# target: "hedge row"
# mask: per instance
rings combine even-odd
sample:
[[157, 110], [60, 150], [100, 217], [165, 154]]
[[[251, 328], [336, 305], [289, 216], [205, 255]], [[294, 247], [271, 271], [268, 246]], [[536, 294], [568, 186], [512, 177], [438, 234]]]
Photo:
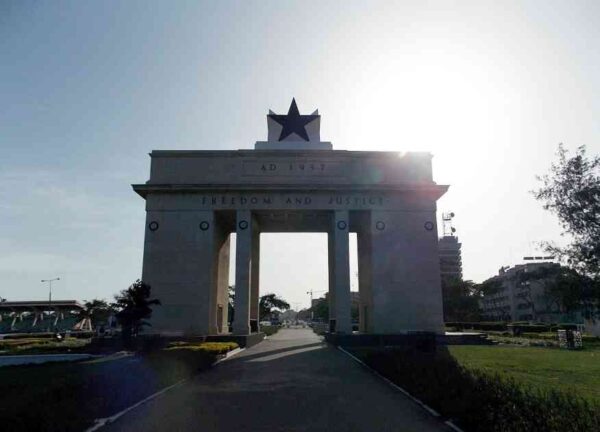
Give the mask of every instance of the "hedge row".
[[279, 326], [261, 326], [260, 331], [264, 333], [265, 333], [266, 336], [270, 336], [278, 332], [281, 327]]
[[[523, 338], [534, 339], [549, 340], [558, 341], [558, 336], [557, 332], [544, 332], [542, 333], [523, 333], [519, 336]], [[587, 342], [600, 343], [600, 337], [589, 335], [583, 334], [582, 337], [583, 342]]]
[[451, 419], [466, 431], [473, 432], [484, 431], [488, 432], [501, 431], [583, 431], [600, 430], [600, 405], [592, 403], [574, 394], [555, 391], [544, 391], [525, 387], [513, 380], [480, 372], [469, 371], [461, 367], [447, 351], [439, 351], [433, 354], [395, 350], [373, 350], [362, 349], [354, 351], [368, 364], [380, 373], [407, 390], [413, 395], [440, 412], [445, 417]]
[[577, 330], [577, 324], [549, 324], [545, 323], [535, 324], [531, 324], [527, 322], [515, 322], [511, 323], [505, 322], [445, 322], [446, 327], [450, 327], [460, 331], [467, 329], [486, 331], [511, 331], [514, 333], [518, 334], [526, 332], [531, 333], [554, 332], [560, 329], [569, 330]]
[[467, 329], [479, 330], [500, 331], [507, 331], [507, 322], [445, 322], [446, 327], [450, 327], [460, 331]]

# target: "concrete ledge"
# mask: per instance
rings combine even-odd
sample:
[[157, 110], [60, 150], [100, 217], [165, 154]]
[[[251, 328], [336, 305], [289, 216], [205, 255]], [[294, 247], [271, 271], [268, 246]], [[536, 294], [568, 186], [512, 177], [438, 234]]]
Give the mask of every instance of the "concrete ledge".
[[333, 150], [332, 142], [313, 141], [258, 141], [255, 144], [255, 150], [273, 150], [277, 151], [286, 150]]
[[443, 335], [436, 335], [436, 338], [438, 345], [496, 345], [496, 343], [488, 338], [484, 333], [463, 333], [453, 332], [451, 333], [447, 333]]

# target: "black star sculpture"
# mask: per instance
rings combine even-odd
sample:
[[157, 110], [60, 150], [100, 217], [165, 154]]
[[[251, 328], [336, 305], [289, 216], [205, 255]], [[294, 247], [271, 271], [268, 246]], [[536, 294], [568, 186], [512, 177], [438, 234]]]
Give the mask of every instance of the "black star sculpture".
[[267, 116], [282, 126], [282, 130], [279, 139], [281, 141], [293, 133], [295, 133], [306, 141], [310, 141], [308, 135], [305, 129], [305, 126], [319, 117], [318, 115], [300, 115], [299, 111], [294, 98], [293, 98], [287, 115], [274, 114], [270, 114]]

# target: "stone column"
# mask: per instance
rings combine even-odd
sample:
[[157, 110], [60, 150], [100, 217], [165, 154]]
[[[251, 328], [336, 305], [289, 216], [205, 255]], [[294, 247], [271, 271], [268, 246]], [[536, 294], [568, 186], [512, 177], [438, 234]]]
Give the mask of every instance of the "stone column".
[[372, 326], [372, 292], [371, 283], [372, 279], [371, 272], [371, 234], [370, 211], [362, 218], [357, 235], [358, 271], [359, 293], [360, 297], [359, 312], [360, 332], [365, 333], [371, 332]]
[[216, 329], [216, 334], [221, 334], [228, 333], [228, 311], [229, 293], [228, 289], [229, 285], [229, 272], [230, 250], [230, 235], [227, 231], [224, 235], [224, 239], [219, 249], [218, 256], [217, 296], [217, 301], [215, 313]]
[[335, 268], [334, 237], [333, 233], [329, 232], [328, 235], [328, 290], [329, 322], [329, 326], [328, 328], [330, 332], [335, 332], [335, 324], [336, 320], [335, 309], [336, 311], [335, 302]]
[[253, 226], [252, 215], [249, 210], [238, 210], [236, 216], [236, 255], [235, 300], [235, 319], [233, 325], [233, 334], [244, 335], [250, 334], [250, 295], [252, 252]]
[[260, 331], [259, 320], [260, 322], [259, 311], [259, 277], [260, 255], [260, 232], [258, 228], [258, 224], [254, 220], [253, 225], [251, 258], [251, 276], [250, 297], [251, 301], [250, 306], [250, 324], [252, 333]]
[[334, 306], [335, 320], [335, 331], [339, 333], [352, 333], [351, 312], [350, 281], [349, 258], [349, 215], [348, 211], [335, 211], [330, 234], [332, 238], [330, 245], [332, 246], [329, 251], [330, 257], [330, 262], [333, 262], [333, 290], [335, 294]]
[[374, 332], [391, 334], [412, 331], [420, 331], [443, 332], [443, 318], [435, 208], [430, 210], [414, 211], [371, 211], [371, 282], [373, 309], [371, 316]]
[[146, 201], [150, 208], [147, 213], [142, 279], [152, 287], [151, 296], [160, 300], [162, 305], [154, 307], [148, 332], [175, 336], [212, 334], [215, 329], [212, 310], [216, 303], [216, 250], [218, 222], [213, 211], [156, 211], [151, 209], [154, 204], [155, 197], [149, 196]]

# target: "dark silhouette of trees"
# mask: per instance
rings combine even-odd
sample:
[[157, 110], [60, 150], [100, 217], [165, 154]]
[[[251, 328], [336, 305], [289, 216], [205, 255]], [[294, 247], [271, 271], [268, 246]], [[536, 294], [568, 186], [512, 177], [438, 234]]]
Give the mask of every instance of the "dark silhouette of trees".
[[260, 319], [270, 316], [274, 309], [282, 310], [286, 310], [290, 309], [290, 304], [283, 299], [272, 293], [261, 296], [259, 302], [259, 313]]
[[150, 325], [146, 320], [151, 317], [152, 311], [151, 306], [161, 304], [158, 299], [150, 299], [151, 286], [138, 279], [128, 288], [115, 295], [115, 306], [117, 309], [116, 317], [122, 328], [122, 335], [124, 340], [129, 341], [133, 337], [138, 335], [143, 326], [148, 326]]
[[570, 237], [571, 241], [568, 246], [562, 247], [549, 243], [545, 245], [548, 251], [557, 255], [566, 261], [569, 266], [591, 277], [596, 278], [600, 277], [600, 156], [587, 157], [584, 145], [579, 147], [572, 157], [561, 143], [558, 149], [558, 161], [551, 165], [550, 173], [537, 178], [544, 184], [541, 188], [533, 192], [535, 198], [543, 203], [543, 208], [556, 214], [563, 229], [563, 235]]
[[562, 235], [569, 237], [570, 243], [566, 246], [562, 247], [552, 243], [546, 243], [544, 248], [549, 252], [557, 255], [571, 269], [561, 269], [555, 276], [548, 291], [558, 298], [562, 306], [567, 310], [581, 307], [585, 315], [590, 318], [600, 315], [600, 156], [587, 157], [585, 146], [580, 146], [572, 157], [561, 143], [557, 151], [558, 160], [551, 165], [550, 173], [537, 178], [544, 184], [541, 188], [533, 192], [535, 198], [543, 203], [543, 207], [556, 215], [563, 230]]
[[480, 295], [479, 286], [470, 280], [465, 281], [458, 279], [442, 279], [442, 285], [444, 321], [455, 321], [470, 322], [479, 321], [480, 317], [479, 308], [479, 303]]
[[235, 286], [233, 285], [229, 285], [228, 288], [228, 321], [233, 324], [235, 312]]
[[311, 307], [312, 315], [313, 320], [318, 321], [325, 322], [329, 322], [329, 293], [325, 293], [324, 298], [318, 299], [316, 300], [314, 305]]
[[104, 300], [95, 299], [93, 300], [84, 302], [85, 309], [82, 313], [83, 318], [89, 319], [93, 327], [106, 323], [110, 315], [116, 312], [115, 305], [111, 304]]

